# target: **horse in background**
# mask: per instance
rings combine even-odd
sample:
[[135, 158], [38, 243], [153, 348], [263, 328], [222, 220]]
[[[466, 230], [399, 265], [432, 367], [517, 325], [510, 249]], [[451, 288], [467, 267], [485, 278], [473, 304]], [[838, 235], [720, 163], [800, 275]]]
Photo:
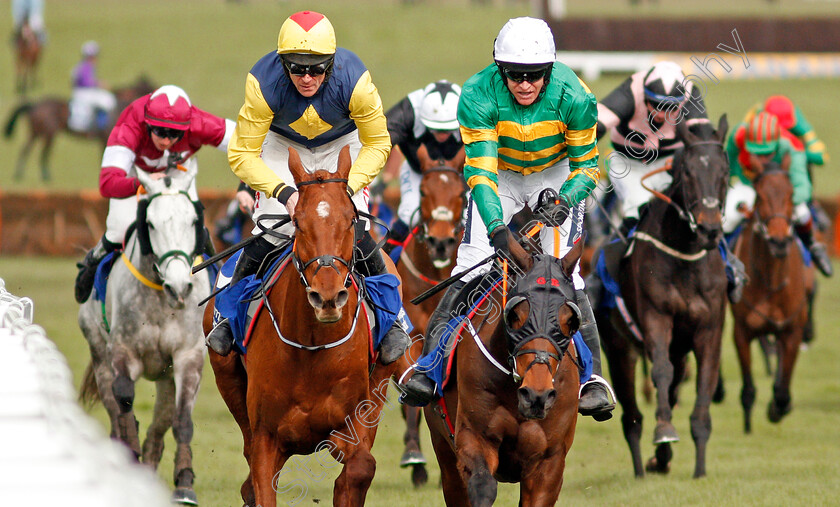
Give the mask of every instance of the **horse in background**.
[[806, 330], [813, 328], [809, 307], [813, 302], [815, 287], [815, 269], [813, 265], [805, 266], [802, 250], [796, 239], [793, 226], [793, 188], [788, 175], [789, 157], [781, 166], [771, 162], [765, 165], [755, 158], [750, 162], [756, 174], [753, 182], [756, 198], [751, 218], [736, 242], [735, 253], [748, 267], [749, 283], [745, 286], [742, 299], [731, 307], [734, 323], [734, 335], [742, 376], [741, 402], [744, 412], [744, 432], [751, 433], [751, 413], [756, 397], [756, 389], [752, 377], [750, 344], [754, 339], [774, 335], [776, 363], [773, 397], [768, 406], [767, 415], [770, 422], [777, 423], [792, 410], [790, 389], [795, 362]]
[[[202, 246], [198, 242], [197, 211], [187, 192], [197, 172], [193, 169], [182, 176], [154, 179], [144, 171], [138, 171], [138, 178], [149, 196], [139, 204], [137, 225], [127, 238], [124, 251], [115, 262], [108, 278], [104, 300], [95, 294], [79, 308], [78, 322], [90, 346], [91, 359], [82, 384], [80, 398], [89, 402], [101, 400], [111, 420], [111, 436], [120, 440], [144, 463], [156, 469], [162, 456], [165, 434], [171, 426], [176, 441], [173, 503], [196, 505], [191, 445], [193, 430], [192, 413], [200, 383], [206, 348], [201, 326], [202, 310], [198, 305], [210, 292], [210, 280], [205, 272], [192, 277], [190, 272], [194, 257]], [[137, 421], [134, 414], [135, 383], [142, 377], [156, 383], [154, 415], [141, 449]]]
[[[458, 248], [464, 230], [462, 217], [466, 202], [466, 184], [461, 173], [465, 159], [463, 149], [455, 159], [447, 161], [432, 160], [425, 146], [421, 145], [417, 155], [421, 168], [419, 222], [405, 243], [397, 268], [403, 284], [404, 300], [409, 301], [449, 277], [454, 267]], [[400, 467], [412, 466], [412, 484], [419, 486], [427, 482], [428, 476], [425, 466], [426, 460], [421, 451], [419, 431], [422, 412], [420, 408], [402, 404], [403, 415], [406, 421], [406, 431], [404, 435], [405, 449], [400, 461]], [[401, 357], [397, 371], [406, 371], [413, 362], [409, 358], [418, 358], [422, 354], [423, 342], [429, 319], [443, 296], [443, 291], [417, 305], [406, 305], [405, 309], [414, 327], [414, 339], [409, 353]]]
[[25, 97], [30, 89], [36, 84], [36, 70], [42, 49], [42, 43], [37, 34], [31, 27], [28, 22], [24, 22], [18, 31], [15, 35], [15, 87], [17, 92], [20, 96]]
[[566, 456], [574, 439], [580, 382], [576, 351], [570, 339], [581, 325], [571, 278], [583, 250], [583, 241], [579, 241], [562, 260], [541, 254], [531, 258], [512, 237], [510, 247], [519, 276], [509, 281], [515, 286], [508, 295], [505, 279], [494, 277], [476, 279], [481, 287], [470, 289], [476, 281], [465, 286], [467, 303], [471, 308], [466, 317], [456, 325], [449, 343], [458, 343], [452, 369], [440, 400], [424, 409], [440, 468], [445, 503], [450, 506], [486, 507], [495, 501], [498, 482], [520, 482], [520, 506], [555, 505], [562, 487]]
[[29, 134], [19, 154], [14, 175], [16, 181], [22, 180], [30, 153], [37, 142], [42, 139], [43, 144], [40, 156], [40, 168], [42, 181], [46, 182], [50, 180], [49, 159], [55, 137], [59, 132], [66, 132], [79, 137], [100, 141], [103, 150], [117, 118], [124, 108], [134, 100], [152, 92], [157, 88], [142, 74], [134, 83], [114, 90], [114, 94], [117, 99], [117, 106], [110, 116], [106, 128], [100, 129], [93, 125], [89, 131], [79, 132], [69, 129], [68, 122], [70, 112], [69, 99], [57, 97], [46, 97], [36, 101], [26, 101], [14, 109], [7, 120], [4, 131], [4, 138], [11, 138], [19, 117], [25, 116], [29, 123]]
[[[309, 487], [299, 481], [285, 481], [283, 467], [294, 454], [315, 454], [316, 461], [324, 467], [334, 466], [323, 450], [344, 466], [334, 485], [333, 505], [363, 505], [377, 465], [371, 452], [389, 381], [397, 362], [382, 369], [377, 365], [371, 373], [372, 352], [367, 315], [354, 266], [355, 233], [358, 214], [345, 189], [351, 164], [348, 146], [340, 152], [337, 173], [320, 170], [308, 173], [294, 148], [289, 150], [289, 167], [300, 195], [294, 214], [295, 237], [292, 255], [261, 289], [261, 305], [253, 318], [245, 356], [209, 353], [219, 391], [241, 430], [249, 473], [240, 490], [245, 504], [275, 507], [278, 493], [293, 504], [303, 500]], [[204, 317], [204, 330], [211, 332], [213, 308], [209, 304]]]
[[[718, 250], [722, 235], [722, 208], [725, 201], [729, 168], [723, 144], [728, 126], [724, 114], [715, 132], [708, 125], [699, 136], [690, 132], [684, 122], [677, 123], [677, 131], [685, 147], [675, 155], [671, 172], [674, 180], [665, 192], [653, 192], [655, 196], [639, 223], [630, 246], [620, 262], [616, 277], [624, 305], [619, 302], [614, 308], [599, 307], [597, 319], [600, 335], [605, 345], [612, 381], [623, 409], [622, 427], [631, 452], [635, 476], [642, 477], [645, 472], [668, 473], [673, 454], [670, 443], [680, 440], [672, 423], [672, 410], [677, 402], [679, 386], [685, 374], [688, 353], [693, 352], [697, 363], [695, 404], [689, 421], [696, 452], [694, 478], [705, 477], [706, 446], [711, 432], [710, 404], [718, 379], [726, 299], [726, 280], [723, 260]], [[641, 455], [642, 414], [637, 404], [635, 387], [636, 363], [641, 353], [651, 361], [651, 375], [656, 391], [656, 425], [654, 433], [655, 455], [644, 468]], [[632, 326], [627, 324], [621, 313], [629, 314]]]

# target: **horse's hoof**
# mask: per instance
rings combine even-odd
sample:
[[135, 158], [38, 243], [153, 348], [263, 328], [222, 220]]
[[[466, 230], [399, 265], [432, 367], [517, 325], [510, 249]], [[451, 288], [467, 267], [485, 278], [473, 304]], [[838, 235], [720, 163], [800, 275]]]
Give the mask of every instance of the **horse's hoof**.
[[198, 504], [197, 497], [193, 489], [187, 488], [176, 488], [172, 495], [172, 503], [178, 505], [190, 505], [197, 506]]
[[656, 445], [673, 442], [678, 442], [679, 438], [673, 425], [668, 422], [658, 422], [655, 429], [653, 443]]
[[669, 473], [670, 469], [670, 463], [667, 463], [664, 467], [659, 464], [656, 457], [651, 457], [648, 461], [645, 467], [645, 470], [650, 473], [658, 473], [665, 474]]
[[407, 450], [403, 455], [400, 461], [400, 467], [403, 468], [416, 465], [425, 465], [427, 461], [421, 452], [416, 450]]
[[792, 403], [788, 403], [782, 407], [776, 404], [774, 400], [771, 400], [768, 406], [768, 417], [769, 421], [773, 423], [777, 423], [781, 421], [785, 416], [791, 412], [792, 408]]

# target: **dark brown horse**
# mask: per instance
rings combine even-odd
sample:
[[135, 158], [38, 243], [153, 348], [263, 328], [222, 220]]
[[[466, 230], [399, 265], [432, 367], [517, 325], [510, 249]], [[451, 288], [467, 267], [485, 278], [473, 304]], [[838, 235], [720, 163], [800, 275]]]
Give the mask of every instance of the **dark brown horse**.
[[[561, 260], [547, 255], [534, 256], [532, 266], [522, 266], [524, 272], [505, 301], [504, 286], [488, 295], [482, 290], [472, 291], [467, 303], [476, 307], [455, 331], [458, 342], [454, 367], [438, 404], [424, 409], [441, 472], [444, 497], [447, 505], [481, 507], [492, 505], [496, 497], [498, 481], [520, 483], [520, 506], [555, 505], [562, 487], [566, 455], [572, 445], [577, 418], [579, 373], [570, 337], [579, 329], [580, 317], [575, 301], [571, 277], [583, 249], [582, 240]], [[511, 241], [512, 252], [519, 245]], [[513, 255], [520, 259], [524, 252]]]
[[755, 401], [756, 391], [751, 371], [751, 356], [750, 345], [753, 339], [770, 335], [775, 337], [777, 363], [772, 399], [768, 407], [768, 417], [771, 422], [779, 422], [792, 408], [790, 389], [794, 365], [806, 329], [811, 325], [808, 306], [813, 300], [815, 277], [813, 265], [805, 267], [801, 250], [795, 239], [793, 224], [793, 189], [787, 170], [789, 157], [781, 167], [775, 164], [763, 166], [756, 158], [751, 163], [756, 174], [753, 184], [756, 192], [756, 199], [751, 218], [736, 243], [735, 252], [748, 268], [749, 282], [745, 287], [742, 299], [731, 307], [734, 320], [734, 338], [738, 353], [742, 376], [741, 404], [744, 410], [744, 432], [751, 433], [751, 410]]
[[18, 94], [25, 97], [30, 88], [36, 83], [36, 68], [41, 55], [42, 45], [38, 36], [28, 23], [24, 22], [15, 36], [16, 89]]
[[638, 329], [632, 334], [617, 308], [599, 311], [598, 322], [618, 400], [623, 407], [622, 426], [631, 451], [635, 476], [644, 476], [640, 447], [642, 416], [636, 401], [635, 382], [636, 363], [641, 353], [651, 361], [651, 375], [656, 391], [655, 457], [648, 462], [647, 471], [667, 474], [672, 456], [671, 442], [680, 440], [672, 423], [672, 410], [677, 401], [679, 385], [684, 376], [688, 353], [693, 352], [697, 363], [696, 384], [697, 397], [690, 419], [696, 454], [694, 478], [705, 476], [705, 449], [711, 432], [710, 405], [718, 378], [726, 298], [726, 280], [723, 260], [717, 249], [722, 236], [722, 207], [725, 200], [729, 170], [723, 144], [728, 124], [723, 116], [716, 132], [707, 126], [701, 135], [692, 134], [682, 121], [676, 127], [685, 147], [675, 155], [672, 170], [673, 182], [664, 193], [655, 192], [647, 212], [641, 219], [631, 247], [621, 261], [617, 277], [625, 305]]
[[[316, 453], [314, 469], [335, 466], [322, 451], [326, 451], [344, 466], [334, 486], [333, 505], [362, 506], [377, 465], [371, 452], [391, 370], [370, 376], [369, 328], [352, 270], [357, 212], [345, 189], [351, 162], [347, 146], [340, 154], [337, 174], [320, 170], [307, 174], [296, 151], [290, 148], [289, 167], [301, 195], [294, 214], [295, 238], [291, 263], [278, 274], [253, 322], [246, 355], [242, 358], [235, 353], [223, 358], [210, 351], [210, 358], [222, 396], [241, 429], [250, 472], [240, 491], [247, 506], [275, 507], [278, 494], [302, 500], [308, 487], [305, 481], [286, 482], [282, 469], [292, 455]], [[212, 307], [205, 312], [205, 331], [209, 333]]]
[[[403, 293], [407, 302], [450, 276], [463, 232], [462, 215], [466, 200], [466, 185], [461, 174], [465, 158], [463, 149], [458, 157], [449, 161], [435, 161], [430, 158], [425, 146], [421, 145], [418, 155], [422, 172], [420, 195], [419, 224], [407, 240], [398, 265], [398, 270], [403, 283]], [[425, 467], [426, 460], [420, 449], [419, 425], [422, 412], [419, 408], [403, 404], [403, 414], [407, 424], [404, 436], [405, 449], [400, 461], [400, 467], [412, 466], [412, 483], [417, 486], [427, 483], [428, 476]], [[419, 358], [422, 352], [423, 340], [429, 319], [443, 296], [443, 291], [417, 305], [406, 305], [405, 309], [414, 327], [414, 337], [411, 352], [403, 357], [397, 371], [404, 371], [411, 366], [412, 358]]]
[[113, 90], [117, 101], [117, 107], [112, 113], [108, 126], [104, 129], [94, 128], [83, 133], [68, 129], [68, 120], [70, 112], [68, 99], [57, 97], [46, 97], [34, 102], [25, 102], [13, 110], [5, 126], [4, 135], [7, 139], [13, 134], [16, 123], [20, 116], [25, 115], [29, 122], [29, 135], [19, 155], [14, 176], [15, 180], [22, 180], [28, 157], [36, 142], [42, 138], [43, 142], [40, 158], [40, 166], [42, 181], [50, 181], [49, 159], [55, 136], [62, 131], [88, 139], [98, 140], [103, 148], [119, 113], [132, 101], [155, 90], [155, 88], [145, 76], [140, 76], [133, 84]]

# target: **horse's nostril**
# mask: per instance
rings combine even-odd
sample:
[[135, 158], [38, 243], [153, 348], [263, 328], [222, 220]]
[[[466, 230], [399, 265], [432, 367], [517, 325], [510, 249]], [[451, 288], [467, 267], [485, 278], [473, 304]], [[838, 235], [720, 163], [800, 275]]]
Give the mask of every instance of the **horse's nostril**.
[[349, 296], [349, 292], [345, 289], [341, 289], [338, 293], [335, 299], [336, 303], [336, 307], [339, 308], [343, 307], [347, 303]]
[[526, 403], [530, 404], [533, 402], [534, 394], [531, 388], [523, 387], [518, 390], [519, 399]]
[[311, 306], [315, 308], [322, 308], [324, 304], [324, 300], [319, 293], [313, 290], [310, 290], [307, 295], [308, 300]]

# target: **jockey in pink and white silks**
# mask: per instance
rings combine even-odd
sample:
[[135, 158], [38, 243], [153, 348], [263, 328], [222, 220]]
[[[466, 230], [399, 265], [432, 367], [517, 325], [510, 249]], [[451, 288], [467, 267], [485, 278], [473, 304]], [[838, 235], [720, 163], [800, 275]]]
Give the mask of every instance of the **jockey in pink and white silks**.
[[[76, 298], [79, 303], [86, 301], [92, 289], [96, 269], [103, 256], [121, 247], [128, 228], [136, 219], [138, 203], [135, 196], [140, 186], [136, 173], [141, 170], [158, 179], [179, 170], [179, 166], [189, 169], [196, 167], [198, 162], [191, 156], [204, 145], [210, 145], [226, 152], [234, 127], [234, 122], [211, 114], [192, 105], [186, 93], [176, 85], [165, 85], [151, 94], [136, 99], [121, 113], [109, 137], [103, 156], [99, 180], [100, 195], [110, 200], [105, 234], [79, 265], [80, 270], [76, 280]], [[194, 181], [188, 193], [200, 212], [201, 208]], [[197, 227], [203, 227], [203, 215], [199, 213], [200, 222]], [[205, 240], [209, 242], [209, 237], [205, 232]]]
[[[507, 226], [513, 216], [527, 205], [547, 222], [540, 235], [542, 250], [561, 258], [582, 238], [584, 201], [597, 184], [599, 176], [596, 131], [597, 110], [595, 96], [570, 68], [556, 61], [554, 37], [545, 20], [524, 17], [511, 19], [502, 28], [494, 44], [494, 63], [475, 74], [464, 84], [458, 108], [458, 117], [466, 152], [465, 177], [471, 193], [463, 242], [459, 246], [454, 275], [467, 271], [494, 253], [509, 257], [508, 237], [512, 234]], [[599, 338], [591, 306], [584, 290], [584, 281], [576, 270], [574, 277], [576, 303], [581, 311], [580, 333], [592, 353], [592, 375], [581, 388], [579, 412], [601, 420], [609, 419], [616, 403], [610, 397], [611, 388], [601, 375]], [[478, 273], [473, 270], [449, 287], [429, 321], [423, 352], [426, 357], [436, 349], [456, 306], [461, 288]], [[435, 383], [422, 368], [414, 368], [414, 374], [401, 386], [404, 403], [421, 407], [439, 395]], [[547, 191], [555, 197], [544, 200]]]
[[[339, 152], [348, 145], [353, 163], [348, 177], [347, 190], [358, 211], [367, 212], [369, 193], [367, 186], [381, 171], [391, 147], [380, 96], [368, 70], [356, 54], [346, 49], [336, 47], [336, 37], [331, 22], [322, 14], [310, 10], [293, 14], [285, 20], [279, 32], [277, 49], [262, 57], [252, 68], [246, 79], [245, 98], [228, 152], [231, 168], [238, 178], [257, 192], [254, 221], [267, 214], [287, 214], [293, 218], [298, 195], [288, 164], [289, 148], [293, 147], [298, 153], [305, 168], [313, 172], [319, 169], [333, 170], [338, 164]], [[251, 242], [243, 249], [229, 284], [233, 285], [256, 271], [265, 256], [281, 240], [267, 235]], [[409, 343], [408, 335], [398, 321], [387, 331], [379, 350], [379, 361], [384, 364], [396, 361], [405, 351]], [[357, 236], [357, 247], [367, 259], [356, 266], [367, 276], [387, 273], [385, 262], [367, 230]], [[228, 355], [233, 347], [233, 333], [228, 319], [222, 319], [207, 336], [208, 347], [220, 355]], [[289, 222], [277, 230], [290, 236], [295, 229]], [[271, 227], [277, 220], [261, 220], [261, 225]]]

